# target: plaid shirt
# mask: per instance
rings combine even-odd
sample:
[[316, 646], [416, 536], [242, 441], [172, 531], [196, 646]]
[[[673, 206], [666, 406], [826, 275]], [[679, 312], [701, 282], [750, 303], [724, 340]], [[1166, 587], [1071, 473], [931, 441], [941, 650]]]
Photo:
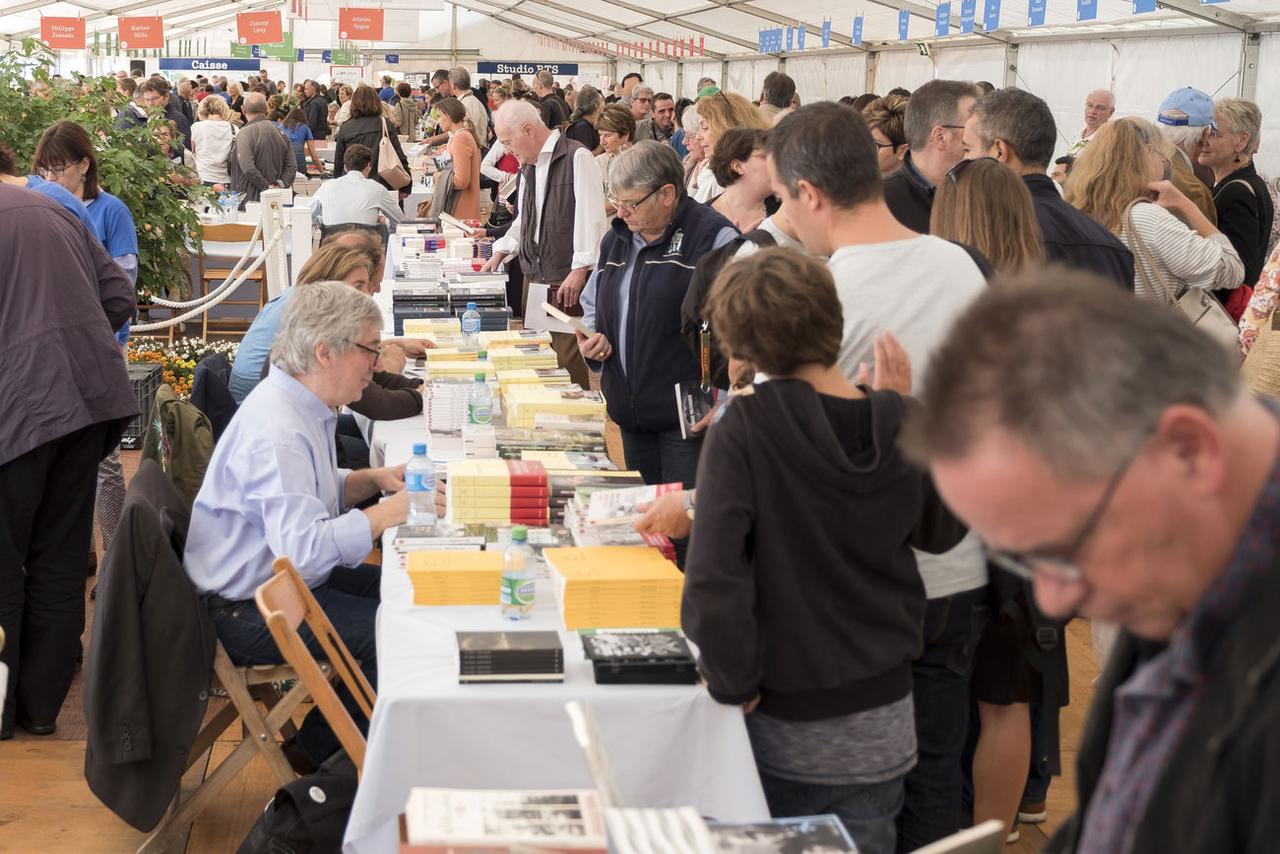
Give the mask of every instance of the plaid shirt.
[[1212, 584], [1199, 604], [1165, 650], [1137, 668], [1130, 678], [1114, 692], [1114, 715], [1105, 766], [1086, 813], [1077, 848], [1078, 852], [1129, 853], [1152, 795], [1180, 741], [1203, 694], [1214, 689], [1216, 665], [1241, 612], [1248, 607], [1250, 596], [1265, 573], [1272, 571], [1280, 555], [1280, 463], [1264, 487], [1234, 555], [1225, 572]]

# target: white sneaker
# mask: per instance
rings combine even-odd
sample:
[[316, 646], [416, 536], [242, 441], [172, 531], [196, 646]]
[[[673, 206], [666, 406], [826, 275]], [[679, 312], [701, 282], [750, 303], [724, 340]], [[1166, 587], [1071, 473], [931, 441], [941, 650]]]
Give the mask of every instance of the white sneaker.
[[1016, 826], [1007, 836], [1005, 840], [1005, 844], [1012, 844], [1018, 842], [1020, 838], [1020, 831]]

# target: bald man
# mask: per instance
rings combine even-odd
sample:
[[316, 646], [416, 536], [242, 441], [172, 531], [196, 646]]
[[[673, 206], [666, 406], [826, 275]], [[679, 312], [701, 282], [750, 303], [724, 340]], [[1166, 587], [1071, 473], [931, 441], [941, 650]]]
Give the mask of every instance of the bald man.
[[1098, 129], [1111, 119], [1115, 111], [1115, 97], [1109, 90], [1099, 89], [1092, 92], [1087, 95], [1084, 114], [1085, 127], [1073, 142], [1068, 153], [1075, 156], [1081, 151]]

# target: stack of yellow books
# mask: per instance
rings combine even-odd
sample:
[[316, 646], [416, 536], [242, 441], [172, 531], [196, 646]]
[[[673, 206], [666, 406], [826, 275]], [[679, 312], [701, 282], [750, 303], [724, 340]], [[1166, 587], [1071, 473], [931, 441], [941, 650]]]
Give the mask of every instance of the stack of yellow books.
[[468, 361], [475, 362], [478, 358], [478, 351], [473, 348], [469, 349], [457, 347], [437, 347], [437, 348], [425, 350], [425, 359], [428, 364], [437, 362]]
[[586, 391], [568, 391], [540, 385], [512, 384], [502, 391], [508, 426], [534, 428], [538, 414], [557, 415], [588, 419], [602, 424], [605, 419], [605, 402], [598, 392]]
[[680, 607], [684, 577], [677, 567], [657, 550], [646, 546], [604, 546], [581, 548], [548, 548], [542, 553], [552, 573], [558, 604], [566, 631], [588, 628], [660, 628], [680, 625]]
[[533, 344], [550, 347], [551, 341], [550, 333], [543, 330], [513, 329], [504, 330], [482, 331], [477, 335], [480, 346], [484, 348], [509, 347], [522, 344]]
[[428, 379], [433, 380], [451, 379], [458, 380], [474, 380], [475, 374], [484, 372], [487, 380], [492, 380], [495, 376], [494, 368], [490, 362], [473, 360], [460, 360], [432, 361], [427, 363]]
[[570, 383], [571, 379], [567, 371], [560, 368], [540, 368], [538, 369], [522, 369], [508, 370], [498, 369], [496, 373], [497, 380], [501, 389], [514, 385], [536, 385]]
[[531, 344], [515, 346], [503, 346], [493, 347], [487, 350], [489, 359], [498, 370], [510, 370], [548, 368], [558, 368], [558, 363], [555, 351], [548, 346]]
[[415, 605], [429, 606], [498, 605], [504, 557], [500, 551], [421, 551], [408, 553], [406, 561], [407, 571], [413, 584]]
[[479, 523], [498, 524], [520, 524], [537, 527], [547, 526], [549, 493], [547, 471], [540, 463], [515, 460], [485, 459], [467, 459], [449, 461], [446, 493], [447, 517], [452, 523], [462, 525]]
[[427, 336], [439, 334], [461, 334], [461, 324], [459, 318], [409, 318], [404, 321], [403, 333], [406, 337]]

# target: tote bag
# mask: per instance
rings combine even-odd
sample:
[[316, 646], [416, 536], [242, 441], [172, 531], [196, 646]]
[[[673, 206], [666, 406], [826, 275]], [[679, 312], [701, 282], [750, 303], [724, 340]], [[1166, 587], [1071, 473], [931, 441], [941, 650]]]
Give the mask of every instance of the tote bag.
[[387, 124], [385, 116], [382, 120], [382, 134], [378, 152], [378, 175], [392, 188], [398, 190], [408, 186], [412, 180], [411, 176], [402, 166], [394, 145], [389, 137]]

